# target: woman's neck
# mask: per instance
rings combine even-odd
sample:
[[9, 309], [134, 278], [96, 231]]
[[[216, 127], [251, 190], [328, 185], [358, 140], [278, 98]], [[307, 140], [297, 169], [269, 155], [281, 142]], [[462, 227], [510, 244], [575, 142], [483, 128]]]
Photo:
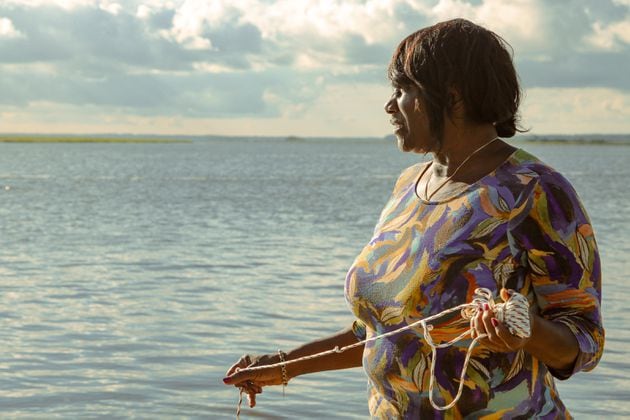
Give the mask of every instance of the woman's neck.
[[433, 171], [436, 176], [444, 177], [449, 176], [467, 159], [473, 154], [482, 154], [486, 146], [497, 138], [497, 134], [495, 128], [490, 124], [478, 126], [467, 129], [449, 130], [445, 130], [441, 148], [437, 151], [433, 152]]

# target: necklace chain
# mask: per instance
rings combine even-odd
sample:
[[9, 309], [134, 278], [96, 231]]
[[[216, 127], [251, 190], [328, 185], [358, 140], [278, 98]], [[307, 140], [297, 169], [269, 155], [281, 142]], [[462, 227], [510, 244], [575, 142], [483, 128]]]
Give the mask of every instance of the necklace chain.
[[[431, 179], [432, 172], [429, 173], [429, 177], [426, 182], [424, 191], [425, 201], [430, 201], [433, 196], [452, 179], [465, 164], [475, 155], [489, 145], [500, 138], [495, 136], [493, 139], [485, 143], [475, 150], [468, 156], [457, 167], [450, 176], [449, 176], [430, 194], [428, 194], [428, 185]], [[434, 160], [432, 160], [429, 165], [425, 170], [425, 173], [429, 168], [433, 164]], [[421, 178], [424, 173], [421, 174]]]

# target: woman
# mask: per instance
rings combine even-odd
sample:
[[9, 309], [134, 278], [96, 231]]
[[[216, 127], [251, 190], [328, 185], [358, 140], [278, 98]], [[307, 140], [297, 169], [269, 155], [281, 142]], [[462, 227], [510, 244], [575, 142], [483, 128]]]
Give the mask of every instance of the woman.
[[[590, 222], [575, 191], [564, 177], [531, 155], [500, 140], [515, 135], [520, 92], [517, 76], [505, 42], [497, 35], [466, 20], [456, 19], [425, 28], [404, 39], [395, 51], [388, 72], [395, 91], [384, 107], [394, 127], [400, 150], [433, 155], [432, 161], [407, 168], [400, 176], [376, 226], [374, 236], [358, 256], [347, 274], [345, 295], [357, 319], [352, 326], [332, 336], [306, 344], [287, 353], [242, 357], [229, 371], [224, 383], [241, 387], [249, 394], [251, 406], [265, 385], [279, 385], [296, 376], [317, 371], [363, 366], [369, 378], [369, 411], [374, 418], [413, 418], [436, 417], [459, 418], [570, 417], [558, 395], [552, 378], [565, 379], [577, 371], [593, 369], [602, 355], [604, 336], [600, 312], [601, 285], [599, 256]], [[431, 349], [418, 329], [408, 330], [343, 353], [279, 367], [252, 371], [245, 368], [290, 360], [379, 335], [471, 300], [475, 288], [489, 288], [496, 296], [509, 290], [525, 295], [530, 305], [531, 335], [525, 339], [512, 334], [488, 305], [480, 308], [470, 323], [452, 317], [435, 325], [431, 334], [436, 341], [448, 341], [470, 327], [472, 338], [486, 335], [473, 350], [461, 397], [449, 411], [435, 411], [429, 400]], [[453, 401], [470, 338], [436, 353], [434, 402], [443, 406]]]

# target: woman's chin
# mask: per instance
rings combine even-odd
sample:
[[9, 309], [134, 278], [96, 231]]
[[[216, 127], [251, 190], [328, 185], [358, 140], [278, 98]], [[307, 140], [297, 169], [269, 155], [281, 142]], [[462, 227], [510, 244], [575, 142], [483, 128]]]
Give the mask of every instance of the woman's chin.
[[394, 131], [394, 134], [396, 138], [397, 143], [397, 147], [402, 151], [406, 151], [406, 144], [404, 136], [401, 134], [399, 129]]
[[414, 149], [410, 144], [403, 136], [397, 135], [397, 145], [399, 150], [403, 152], [410, 152], [414, 151]]
[[426, 154], [430, 152], [431, 148], [426, 145], [421, 144], [419, 141], [412, 139], [402, 133], [395, 133], [397, 142], [398, 149], [403, 152], [408, 152], [422, 154]]

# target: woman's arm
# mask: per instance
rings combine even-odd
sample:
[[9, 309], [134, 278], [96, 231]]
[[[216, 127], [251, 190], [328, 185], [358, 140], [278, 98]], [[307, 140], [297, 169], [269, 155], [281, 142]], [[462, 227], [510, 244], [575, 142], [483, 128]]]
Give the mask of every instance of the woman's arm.
[[526, 269], [526, 275], [519, 287], [520, 292], [529, 296], [531, 304], [535, 305], [536, 312], [532, 314], [532, 335], [528, 340], [511, 336], [490, 311], [485, 310], [474, 322], [478, 334], [487, 333], [490, 337], [482, 342], [497, 351], [512, 351], [522, 348], [545, 364], [554, 376], [563, 380], [580, 370], [587, 371], [593, 369], [601, 358], [604, 344], [604, 332], [601, 316], [601, 275], [599, 254], [590, 221], [575, 191], [567, 180], [559, 174], [543, 170], [539, 178], [530, 183], [516, 204], [510, 218], [508, 233], [509, 241], [515, 261]]
[[[278, 367], [258, 370], [250, 370], [246, 368], [276, 364], [280, 362], [280, 356], [275, 353], [259, 356], [245, 355], [229, 369], [223, 381], [227, 385], [232, 385], [245, 388], [250, 400], [250, 406], [255, 406], [255, 394], [262, 392], [262, 387], [269, 385], [279, 385], [283, 383], [282, 374], [282, 369]], [[287, 380], [304, 374], [362, 366], [362, 357], [364, 346], [359, 346], [341, 353], [335, 353], [313, 359], [292, 363], [286, 365]], [[286, 361], [292, 360], [330, 350], [337, 346], [341, 348], [359, 342], [350, 327], [330, 336], [304, 344], [286, 353]]]
[[[305, 374], [323, 371], [344, 369], [362, 366], [362, 358], [364, 346], [360, 346], [340, 353], [336, 353], [297, 363], [287, 365], [287, 373], [290, 378]], [[287, 360], [292, 360], [332, 349], [336, 346], [342, 347], [357, 343], [357, 339], [351, 328], [347, 328], [331, 336], [305, 344], [292, 350], [287, 353]]]
[[579, 352], [579, 345], [575, 336], [566, 325], [560, 323], [547, 320], [537, 315], [533, 314], [531, 318], [531, 336], [527, 341], [523, 349], [552, 369], [563, 371], [572, 369]]
[[566, 325], [548, 320], [538, 315], [531, 313], [530, 322], [531, 335], [527, 338], [520, 338], [511, 334], [506, 326], [496, 319], [494, 312], [488, 308], [484, 308], [473, 321], [473, 337], [483, 334], [488, 334], [487, 338], [481, 340], [482, 344], [496, 352], [512, 352], [522, 348], [547, 366], [558, 371], [571, 371], [579, 353], [579, 344], [575, 336]]

